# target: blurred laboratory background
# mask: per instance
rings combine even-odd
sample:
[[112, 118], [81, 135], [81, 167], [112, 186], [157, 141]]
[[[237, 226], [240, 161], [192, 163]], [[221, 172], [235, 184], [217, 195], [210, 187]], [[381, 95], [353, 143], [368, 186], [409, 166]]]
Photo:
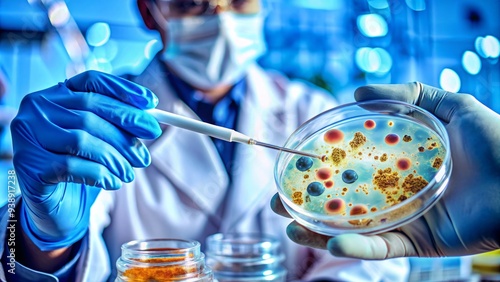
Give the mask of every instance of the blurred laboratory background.
[[[470, 93], [493, 110], [500, 113], [500, 20], [500, 1], [495, 0], [264, 0], [268, 14], [265, 29], [269, 52], [258, 61], [263, 67], [280, 71], [292, 78], [306, 80], [327, 90], [341, 102], [353, 102], [353, 92], [356, 87], [370, 83], [400, 83], [418, 81], [450, 91]], [[0, 110], [1, 158], [8, 159], [10, 153], [9, 134], [5, 125], [25, 94], [45, 88], [85, 70], [93, 69], [120, 75], [140, 73], [162, 45], [159, 37], [144, 26], [137, 10], [135, 0], [66, 0], [0, 0], [0, 101]], [[477, 277], [478, 265], [485, 264], [488, 273], [500, 271], [499, 254], [485, 258], [472, 257], [431, 259], [412, 259], [411, 281], [468, 281]]]

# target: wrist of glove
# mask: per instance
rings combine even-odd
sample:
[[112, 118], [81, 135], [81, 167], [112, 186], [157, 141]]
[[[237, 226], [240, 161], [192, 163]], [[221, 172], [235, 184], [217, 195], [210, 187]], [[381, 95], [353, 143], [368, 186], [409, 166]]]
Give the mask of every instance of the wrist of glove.
[[[58, 189], [53, 189], [54, 192], [50, 195], [50, 200], [41, 198], [40, 195], [32, 195], [24, 189], [20, 206], [20, 217], [21, 225], [26, 235], [43, 251], [48, 251], [70, 246], [80, 240], [87, 232], [91, 206], [98, 194], [100, 189], [95, 187], [86, 187], [84, 184], [64, 182], [57, 184]], [[38, 201], [47, 202], [47, 205], [37, 204]], [[77, 212], [68, 213], [69, 210]]]

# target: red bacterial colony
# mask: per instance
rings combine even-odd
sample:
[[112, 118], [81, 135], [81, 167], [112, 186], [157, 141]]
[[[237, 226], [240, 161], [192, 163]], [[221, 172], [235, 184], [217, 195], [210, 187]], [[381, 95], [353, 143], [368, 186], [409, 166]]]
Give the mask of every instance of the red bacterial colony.
[[328, 131], [324, 134], [324, 141], [327, 143], [331, 144], [338, 143], [344, 139], [344, 133], [341, 131], [337, 129], [333, 129]]
[[344, 212], [346, 206], [344, 201], [342, 199], [336, 198], [326, 202], [324, 207], [326, 212], [329, 214], [339, 214], [343, 212]]
[[333, 174], [333, 173], [332, 169], [327, 167], [322, 167], [324, 168], [320, 168], [316, 173], [316, 178], [322, 180], [326, 180], [330, 178]]
[[407, 158], [400, 158], [399, 160], [398, 158], [396, 165], [398, 169], [403, 170], [408, 170], [411, 166], [411, 160]]
[[375, 121], [371, 120], [366, 120], [364, 124], [364, 127], [367, 129], [371, 130], [371, 129], [375, 128], [376, 124]]
[[394, 134], [393, 133], [386, 135], [385, 140], [385, 142], [389, 145], [394, 145], [398, 143], [400, 138], [399, 137], [397, 134]]
[[368, 213], [368, 208], [364, 205], [354, 205], [350, 211], [350, 214], [351, 216], [360, 215]]
[[331, 180], [329, 180], [324, 183], [324, 184], [326, 188], [332, 188], [334, 184], [335, 183]]

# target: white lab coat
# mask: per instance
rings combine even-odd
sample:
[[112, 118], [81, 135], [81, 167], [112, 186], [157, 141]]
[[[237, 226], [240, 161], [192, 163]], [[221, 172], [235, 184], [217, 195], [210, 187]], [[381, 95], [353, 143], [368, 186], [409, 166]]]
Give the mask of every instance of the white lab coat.
[[[289, 282], [298, 279], [328, 278], [344, 281], [406, 281], [409, 268], [406, 258], [383, 261], [369, 261], [335, 258], [325, 251], [309, 249], [294, 243], [287, 238], [285, 231], [287, 225], [291, 220], [276, 215], [269, 206], [270, 198], [277, 192], [273, 176], [277, 151], [255, 146], [237, 145], [235, 149], [235, 163], [232, 167], [233, 182], [230, 187], [227, 173], [214, 145], [209, 137], [174, 127], [166, 127], [161, 137], [154, 141], [147, 141], [153, 162], [147, 169], [136, 169], [135, 180], [116, 191], [102, 191], [92, 207], [87, 247], [77, 266], [78, 281], [102, 281], [114, 279], [115, 262], [120, 255], [120, 245], [131, 240], [153, 238], [176, 238], [197, 240], [204, 246], [206, 236], [218, 232], [240, 231], [244, 232], [261, 231], [274, 235], [281, 239], [287, 257], [286, 266], [290, 275]], [[331, 98], [319, 91], [305, 88], [306, 84], [288, 81], [283, 78], [271, 77], [255, 65], [248, 71], [248, 91], [242, 104], [237, 126], [237, 130], [260, 141], [281, 145], [298, 126], [309, 118], [335, 105]], [[165, 73], [159, 61], [154, 60], [143, 74], [132, 80], [147, 87], [157, 94], [160, 100], [158, 108], [194, 118], [198, 118], [182, 101], [175, 96], [164, 78]]]

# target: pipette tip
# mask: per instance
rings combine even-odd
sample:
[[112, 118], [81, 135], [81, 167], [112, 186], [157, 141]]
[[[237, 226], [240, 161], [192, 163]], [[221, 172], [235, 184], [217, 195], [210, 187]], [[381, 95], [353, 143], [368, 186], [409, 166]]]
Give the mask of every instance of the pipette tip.
[[273, 149], [290, 153], [319, 159], [323, 161], [323, 162], [327, 159], [326, 155], [321, 155], [323, 156], [313, 154], [306, 152], [290, 149], [283, 147], [281, 147], [265, 143], [252, 139], [248, 140], [248, 144], [261, 146]]

